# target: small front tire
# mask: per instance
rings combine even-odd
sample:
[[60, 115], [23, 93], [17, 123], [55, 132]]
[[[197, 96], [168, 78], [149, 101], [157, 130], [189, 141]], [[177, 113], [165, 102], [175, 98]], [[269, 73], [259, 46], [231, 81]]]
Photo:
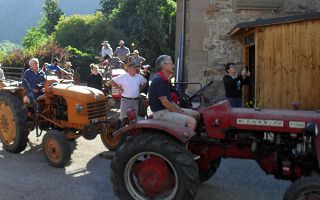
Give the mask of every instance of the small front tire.
[[60, 131], [54, 130], [49, 130], [44, 136], [42, 142], [45, 157], [49, 164], [54, 167], [61, 168], [65, 167], [70, 161], [71, 157], [71, 150], [67, 139]]
[[118, 119], [118, 120], [113, 128], [113, 126], [109, 128], [105, 132], [105, 133], [100, 134], [100, 136], [101, 140], [104, 145], [108, 150], [113, 151], [117, 150], [126, 140], [127, 139], [127, 135], [126, 133], [116, 136], [111, 135], [114, 133], [114, 132], [122, 127], [121, 122], [122, 121]]

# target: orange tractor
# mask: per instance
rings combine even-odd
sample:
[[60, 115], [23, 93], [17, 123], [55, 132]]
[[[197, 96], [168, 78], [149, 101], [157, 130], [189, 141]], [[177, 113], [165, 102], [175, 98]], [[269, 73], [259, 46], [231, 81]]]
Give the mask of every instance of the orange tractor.
[[28, 141], [28, 136], [31, 131], [35, 130], [37, 137], [39, 137], [45, 132], [42, 142], [45, 157], [49, 164], [55, 167], [64, 167], [70, 161], [71, 155], [71, 149], [67, 140], [74, 140], [81, 136], [89, 140], [94, 139], [99, 133], [105, 146], [111, 150], [117, 147], [120, 140], [111, 136], [115, 129], [117, 119], [108, 118], [107, 113], [110, 108], [105, 96], [101, 91], [93, 88], [82, 86], [77, 86], [70, 83], [63, 83], [63, 81], [51, 80], [47, 80], [44, 85], [45, 94], [43, 100], [36, 101], [31, 105], [24, 105], [23, 98], [25, 95], [25, 89], [21, 86], [20, 82], [6, 80], [0, 82], [0, 138], [5, 150], [15, 153], [20, 153], [26, 148]]

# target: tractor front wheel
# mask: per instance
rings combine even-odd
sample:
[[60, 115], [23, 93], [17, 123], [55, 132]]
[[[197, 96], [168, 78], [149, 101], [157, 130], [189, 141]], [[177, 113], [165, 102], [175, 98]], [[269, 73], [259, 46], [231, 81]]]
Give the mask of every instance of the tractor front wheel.
[[21, 97], [15, 94], [1, 91], [0, 94], [0, 138], [4, 149], [11, 152], [15, 153], [19, 153], [25, 149], [27, 145], [28, 139], [28, 135], [29, 133], [27, 123], [27, 115], [23, 105]]
[[128, 134], [123, 134], [116, 136], [111, 135], [114, 133], [114, 132], [122, 127], [121, 122], [122, 124], [121, 120], [118, 119], [114, 126], [110, 126], [105, 132], [105, 133], [100, 134], [100, 135], [102, 142], [107, 149], [111, 151], [115, 151], [116, 150], [126, 141], [127, 135]]
[[71, 150], [67, 139], [63, 134], [62, 132], [55, 130], [49, 130], [44, 136], [42, 142], [45, 157], [49, 164], [54, 167], [62, 168], [66, 166], [69, 162], [71, 158]]
[[286, 191], [284, 195], [283, 200], [307, 200], [320, 199], [320, 176], [316, 176], [312, 177], [306, 177], [298, 180], [293, 183]]
[[129, 139], [121, 148], [117, 150], [111, 164], [111, 181], [112, 181], [115, 193], [120, 199], [133, 199], [137, 200], [154, 199], [178, 200], [181, 199], [188, 200], [193, 199], [197, 191], [199, 181], [198, 168], [191, 153], [187, 151], [185, 147], [180, 143], [171, 138], [164, 135], [160, 135], [155, 133], [145, 134]]

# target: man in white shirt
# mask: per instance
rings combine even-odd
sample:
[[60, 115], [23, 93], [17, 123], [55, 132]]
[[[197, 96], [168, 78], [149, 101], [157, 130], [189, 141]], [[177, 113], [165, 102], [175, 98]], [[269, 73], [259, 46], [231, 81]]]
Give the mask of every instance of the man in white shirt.
[[111, 80], [112, 85], [120, 90], [122, 94], [120, 108], [120, 115], [119, 119], [122, 120], [127, 117], [126, 111], [129, 109], [135, 109], [136, 114], [138, 114], [138, 107], [140, 90], [145, 86], [147, 82], [145, 78], [141, 75], [137, 73], [136, 67], [132, 61], [131, 60], [128, 64], [128, 66], [127, 73], [116, 77]]

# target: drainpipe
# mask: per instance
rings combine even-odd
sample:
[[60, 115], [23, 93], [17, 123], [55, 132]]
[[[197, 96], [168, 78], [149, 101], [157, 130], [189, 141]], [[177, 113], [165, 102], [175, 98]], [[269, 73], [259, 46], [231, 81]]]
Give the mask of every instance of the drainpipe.
[[[179, 56], [177, 66], [178, 64], [178, 67], [176, 77], [177, 77], [176, 82], [182, 82], [184, 78], [183, 76], [184, 74], [184, 64], [185, 58], [184, 60], [185, 54], [185, 33], [186, 15], [186, 0], [182, 0], [182, 10], [183, 8], [182, 17], [182, 26], [180, 36], [180, 37]], [[178, 88], [176, 89], [179, 89], [179, 85], [177, 85]]]

